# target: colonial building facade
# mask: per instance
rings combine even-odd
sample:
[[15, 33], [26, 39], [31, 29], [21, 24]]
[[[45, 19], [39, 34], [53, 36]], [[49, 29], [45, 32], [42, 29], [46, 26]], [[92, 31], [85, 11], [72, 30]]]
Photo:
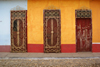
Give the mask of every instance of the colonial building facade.
[[[99, 20], [100, 16], [99, 17], [100, 9], [100, 1], [96, 0], [95, 1], [93, 0], [31, 0], [23, 1], [24, 0], [20, 1], [23, 2], [23, 5], [28, 5], [26, 6], [22, 6], [19, 4], [18, 4], [12, 9], [9, 10], [10, 17], [9, 20], [9, 28], [10, 32], [9, 35], [11, 35], [9, 39], [10, 43], [8, 44], [6, 44], [0, 43], [0, 52], [24, 52], [43, 53], [66, 53], [85, 52], [100, 52], [100, 34], [99, 29], [100, 24]], [[2, 1], [4, 3], [0, 5], [2, 6], [6, 1]], [[0, 33], [2, 33], [2, 29], [0, 29]], [[3, 22], [1, 18], [1, 23]], [[1, 34], [0, 34], [1, 37], [3, 35]], [[1, 41], [3, 39], [1, 38], [0, 38]], [[11, 2], [13, 1], [9, 1], [7, 2]], [[21, 2], [19, 1], [18, 1], [16, 2]], [[0, 17], [2, 17], [1, 15]], [[6, 23], [8, 23], [7, 21]], [[6, 31], [5, 29], [4, 31]], [[3, 11], [3, 8], [2, 9]], [[22, 9], [23, 8], [25, 9]]]

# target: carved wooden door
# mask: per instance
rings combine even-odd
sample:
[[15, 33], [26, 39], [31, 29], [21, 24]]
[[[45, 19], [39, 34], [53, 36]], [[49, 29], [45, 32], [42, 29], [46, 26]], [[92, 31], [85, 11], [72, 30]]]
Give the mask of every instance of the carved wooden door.
[[26, 50], [27, 40], [27, 17], [26, 19], [27, 15], [27, 11], [25, 10], [22, 10], [18, 11], [11, 11], [11, 52], [24, 52], [28, 51]]
[[47, 53], [59, 53], [61, 50], [60, 46], [61, 42], [61, 34], [60, 27], [61, 29], [60, 22], [60, 10], [44, 10], [44, 52]]
[[82, 51], [91, 51], [92, 45], [92, 28], [91, 19], [89, 18], [77, 18], [76, 21], [76, 26], [77, 24], [76, 29], [76, 35], [77, 39], [76, 37], [77, 41], [77, 51], [81, 52]]

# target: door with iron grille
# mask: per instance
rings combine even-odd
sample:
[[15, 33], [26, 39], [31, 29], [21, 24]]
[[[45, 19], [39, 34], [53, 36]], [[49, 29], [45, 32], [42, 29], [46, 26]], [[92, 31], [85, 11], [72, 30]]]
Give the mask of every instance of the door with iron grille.
[[27, 15], [27, 11], [25, 10], [20, 10], [18, 11], [11, 11], [11, 52], [26, 52], [27, 38], [27, 24], [26, 26], [27, 22], [26, 24], [27, 20], [27, 17], [26, 19]]
[[61, 50], [60, 46], [61, 44], [61, 33], [60, 28], [61, 30], [60, 17], [60, 10], [44, 10], [44, 52], [47, 53], [59, 53]]

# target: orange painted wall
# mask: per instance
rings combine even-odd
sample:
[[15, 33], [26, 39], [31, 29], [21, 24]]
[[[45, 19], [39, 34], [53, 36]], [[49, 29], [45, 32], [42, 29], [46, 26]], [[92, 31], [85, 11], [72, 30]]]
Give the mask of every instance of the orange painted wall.
[[[100, 10], [100, 2], [91, 1], [86, 0], [82, 1], [84, 0], [74, 1], [65, 0], [67, 1], [63, 0], [64, 1], [58, 0], [42, 0], [44, 1], [40, 0], [41, 1], [37, 0], [28, 0], [28, 19], [27, 17], [28, 25], [27, 29], [28, 33], [27, 31], [28, 37], [28, 44], [43, 44], [43, 10], [48, 8], [50, 6], [55, 6], [56, 8], [61, 10], [61, 44], [75, 44], [76, 42], [76, 34], [74, 33], [76, 33], [75, 29], [76, 31], [75, 24], [75, 10], [77, 9], [81, 9], [79, 8], [85, 7], [89, 9], [92, 9], [92, 17], [93, 21], [92, 23], [93, 29], [92, 33], [93, 31], [93, 42], [100, 42], [100, 41], [99, 37], [100, 39], [99, 33], [100, 35], [100, 31], [97, 31], [100, 29], [99, 26], [100, 28], [99, 24], [100, 25], [99, 21], [100, 21], [99, 19], [100, 17], [99, 15], [100, 11], [97, 10]], [[95, 7], [96, 5], [98, 7]], [[95, 3], [95, 6], [94, 5]]]

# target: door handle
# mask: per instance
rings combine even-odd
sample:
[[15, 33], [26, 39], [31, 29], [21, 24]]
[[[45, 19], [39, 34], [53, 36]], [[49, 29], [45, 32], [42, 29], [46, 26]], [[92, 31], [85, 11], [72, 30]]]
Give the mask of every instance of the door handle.
[[51, 33], [54, 33], [54, 31], [51, 31]]

